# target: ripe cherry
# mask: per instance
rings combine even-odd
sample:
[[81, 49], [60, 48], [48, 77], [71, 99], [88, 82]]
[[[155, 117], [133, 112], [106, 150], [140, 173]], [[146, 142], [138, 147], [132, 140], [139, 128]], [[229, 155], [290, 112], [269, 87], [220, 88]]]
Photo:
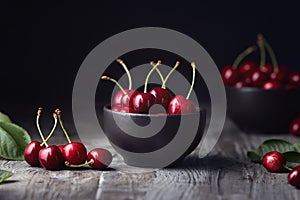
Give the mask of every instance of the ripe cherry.
[[257, 68], [257, 64], [254, 62], [250, 61], [246, 61], [246, 62], [241, 63], [238, 69], [240, 74], [245, 75], [249, 73], [250, 73], [254, 72]]
[[296, 119], [291, 122], [289, 129], [290, 133], [292, 133], [292, 134], [300, 136], [300, 117]]
[[298, 166], [294, 168], [288, 175], [288, 182], [292, 185], [298, 188], [300, 188], [300, 166]]
[[278, 68], [278, 72], [275, 72], [275, 71], [272, 73], [270, 75], [271, 80], [277, 81], [278, 82], [285, 83], [287, 80], [289, 76], [289, 71], [287, 67], [281, 66], [283, 67]]
[[[127, 89], [122, 90], [124, 91], [120, 90], [115, 94], [114, 99], [113, 101], [115, 106], [121, 106], [122, 102], [122, 99], [124, 95], [128, 92], [128, 89]], [[104, 79], [104, 77], [101, 78]], [[109, 80], [108, 78], [107, 80]]]
[[64, 164], [64, 159], [59, 148], [57, 146], [53, 145], [42, 149], [39, 152], [39, 161], [44, 168], [50, 170], [58, 170], [63, 168]]
[[300, 87], [300, 73], [296, 72], [292, 72], [291, 74], [290, 72], [289, 79], [289, 83], [295, 86], [296, 87]]
[[129, 107], [129, 104], [132, 97], [138, 93], [137, 91], [133, 90], [127, 90], [126, 94], [124, 94], [121, 100], [121, 106], [124, 107]]
[[264, 73], [268, 74], [269, 75], [274, 72], [273, 66], [270, 64], [266, 64], [262, 66], [260, 66], [260, 70]]
[[251, 78], [251, 82], [252, 86], [259, 87], [261, 87], [262, 86], [264, 82], [268, 80], [268, 74], [260, 71], [258, 70], [254, 72], [253, 73]]
[[33, 141], [27, 145], [24, 152], [24, 158], [27, 163], [32, 166], [35, 167], [40, 165], [39, 158], [39, 151], [45, 147], [40, 145], [42, 144], [41, 143], [37, 141]]
[[191, 65], [193, 69], [192, 83], [189, 91], [187, 96], [186, 97], [180, 96], [182, 95], [177, 95], [173, 97], [169, 104], [168, 110], [168, 114], [178, 114], [191, 113], [196, 111], [196, 108], [194, 103], [191, 99], [190, 101], [189, 98], [193, 89], [195, 81], [196, 65], [192, 61]]
[[266, 81], [263, 85], [263, 89], [268, 90], [280, 89], [281, 88], [281, 84], [279, 82], [275, 81]]
[[58, 147], [60, 150], [63, 155], [63, 150], [65, 146], [66, 145], [58, 145]]
[[270, 152], [263, 156], [262, 163], [263, 165], [268, 171], [273, 172], [279, 172], [283, 169], [285, 164], [286, 164], [286, 160], [282, 153], [274, 151], [272, 152]]
[[250, 86], [250, 84], [246, 81], [248, 80], [241, 80], [237, 82], [236, 82], [234, 86], [238, 88], [240, 88]]
[[221, 74], [222, 78], [225, 85], [229, 85], [231, 86], [233, 85], [239, 80], [240, 76], [238, 70], [233, 68], [232, 66], [226, 66], [222, 69]]
[[[97, 148], [92, 150], [88, 153], [87, 160], [91, 163], [89, 165], [94, 169], [100, 169], [100, 170], [104, 169], [108, 167], [112, 161], [112, 156], [110, 152], [108, 150], [100, 148]], [[91, 160], [94, 162], [90, 162]]]

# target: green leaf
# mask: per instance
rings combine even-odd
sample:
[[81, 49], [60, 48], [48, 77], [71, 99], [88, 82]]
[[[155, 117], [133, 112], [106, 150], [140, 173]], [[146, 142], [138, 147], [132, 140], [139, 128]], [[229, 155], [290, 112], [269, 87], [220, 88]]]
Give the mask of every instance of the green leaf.
[[6, 159], [15, 160], [24, 160], [24, 158], [23, 154], [26, 147], [31, 141], [29, 134], [22, 128], [12, 123], [8, 123], [1, 121], [0, 122], [0, 157], [2, 157]]
[[294, 145], [289, 142], [283, 140], [277, 139], [270, 139], [272, 140], [267, 140], [260, 145], [257, 151], [258, 154], [262, 157], [266, 154], [270, 152], [275, 151], [282, 153], [284, 153], [290, 151], [295, 151], [295, 149]]
[[0, 113], [0, 121], [6, 122], [10, 123], [11, 121], [9, 117], [1, 112]]
[[284, 156], [287, 162], [297, 163], [300, 164], [300, 153], [295, 151], [291, 151], [283, 153]]
[[298, 152], [300, 152], [300, 143], [295, 143], [294, 146], [295, 150]]
[[5, 170], [1, 170], [0, 168], [0, 183], [7, 179], [8, 178], [14, 175], [12, 174], [14, 173]]
[[261, 156], [255, 151], [248, 151], [247, 154], [248, 158], [252, 161], [257, 163], [261, 163]]

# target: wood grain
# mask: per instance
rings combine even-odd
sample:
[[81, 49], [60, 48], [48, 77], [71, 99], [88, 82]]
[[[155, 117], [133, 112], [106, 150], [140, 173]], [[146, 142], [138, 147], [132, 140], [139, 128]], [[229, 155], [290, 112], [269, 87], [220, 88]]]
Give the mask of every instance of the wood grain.
[[263, 169], [261, 165], [252, 163], [246, 158], [246, 152], [251, 149], [256, 148], [260, 143], [266, 139], [275, 138], [280, 138], [295, 142], [300, 140], [288, 134], [276, 135], [261, 135], [247, 134], [239, 130], [228, 120], [225, 129], [218, 143], [213, 150], [207, 157], [200, 159], [199, 157], [200, 153], [198, 148], [188, 157], [176, 166], [171, 168], [161, 169], [144, 169], [127, 166], [123, 162], [121, 157], [112, 149], [104, 138], [102, 146], [108, 148], [113, 152], [114, 159], [110, 169], [103, 171], [98, 171], [89, 169], [75, 170], [49, 171], [39, 168], [33, 168], [28, 166], [25, 162], [0, 160], [0, 168], [12, 171], [16, 174], [7, 181], [0, 185], [0, 199], [22, 199], [26, 200], [41, 199], [125, 199], [154, 199], [152, 200], [168, 199], [172, 200], [179, 199], [187, 200], [192, 199], [276, 199], [280, 200], [287, 199], [300, 199], [300, 191], [287, 184], [287, 173], [282, 173], [272, 174]]

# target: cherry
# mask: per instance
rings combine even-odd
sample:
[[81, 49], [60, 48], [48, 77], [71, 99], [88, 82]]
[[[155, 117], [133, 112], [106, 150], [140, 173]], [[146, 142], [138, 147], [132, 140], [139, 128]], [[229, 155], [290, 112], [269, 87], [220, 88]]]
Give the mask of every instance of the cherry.
[[61, 153], [63, 153], [63, 148], [64, 150], [65, 145], [58, 145], [59, 150], [60, 148]]
[[121, 112], [119, 111], [123, 108], [119, 105], [116, 105], [112, 107], [111, 110], [118, 112]]
[[50, 170], [57, 170], [62, 169], [64, 164], [64, 160], [60, 150], [57, 146], [53, 145], [42, 149], [39, 152], [39, 161], [44, 168]]
[[93, 169], [100, 169], [100, 170], [104, 169], [108, 167], [112, 161], [112, 156], [110, 152], [108, 150], [100, 148], [95, 148], [97, 149], [94, 149], [89, 152], [87, 157], [88, 161], [91, 161], [91, 160], [94, 162], [90, 162], [89, 166], [90, 165]]
[[243, 80], [239, 80], [241, 81], [236, 82], [234, 86], [238, 88], [240, 88], [250, 86], [249, 82], [245, 79]]
[[186, 97], [180, 96], [182, 95], [177, 95], [173, 97], [169, 104], [168, 110], [168, 114], [178, 114], [191, 113], [196, 111], [196, 108], [194, 102], [190, 100], [189, 99], [191, 92], [192, 92], [195, 81], [195, 74], [196, 66], [194, 62], [192, 62], [191, 65], [193, 69], [192, 83], [189, 91], [187, 96]]
[[279, 69], [278, 67], [278, 72], [275, 72], [275, 71], [270, 74], [271, 81], [272, 80], [277, 81], [283, 83], [287, 80], [289, 75], [289, 71], [288, 68], [284, 67], [280, 67]]
[[72, 142], [70, 143], [65, 145], [64, 149], [63, 147], [63, 152], [62, 154], [65, 160], [66, 161], [71, 164], [76, 165], [80, 164], [85, 162], [87, 157], [87, 151], [85, 147], [82, 143], [78, 142]]
[[289, 129], [290, 133], [292, 133], [292, 134], [300, 136], [300, 117], [296, 119], [291, 122]]
[[250, 61], [246, 61], [246, 62], [241, 63], [238, 69], [240, 74], [244, 75], [254, 72], [257, 68], [257, 64], [254, 62]]
[[269, 75], [274, 72], [273, 66], [270, 64], [266, 64], [261, 66], [260, 65], [260, 70], [264, 73], [268, 74]]
[[269, 76], [267, 75], [269, 74], [259, 71], [261, 70], [257, 70], [254, 72], [253, 73], [251, 77], [251, 82], [252, 86], [259, 87], [261, 87], [265, 81], [267, 81]]
[[129, 104], [132, 97], [136, 94], [137, 94], [137, 91], [133, 90], [127, 90], [126, 94], [124, 94], [121, 100], [121, 106], [124, 107], [129, 107]]
[[267, 81], [263, 84], [262, 88], [263, 86], [263, 89], [268, 90], [280, 89], [281, 88], [281, 84], [279, 82], [275, 81], [270, 80], [272, 81]]
[[231, 86], [235, 84], [239, 79], [240, 77], [237, 69], [236, 69], [231, 66], [226, 66], [222, 69], [221, 73], [222, 79], [225, 85], [229, 85]]
[[27, 145], [24, 152], [24, 158], [27, 163], [32, 166], [35, 167], [40, 165], [39, 158], [39, 151], [45, 147], [40, 145], [42, 144], [41, 143], [37, 141], [33, 141]]
[[288, 182], [292, 185], [298, 188], [300, 188], [300, 166], [298, 166], [294, 168], [288, 175]]
[[115, 106], [119, 105], [120, 107], [122, 103], [122, 99], [124, 95], [128, 92], [128, 89], [124, 89], [124, 91], [120, 90], [115, 94], [114, 99], [113, 101]]
[[274, 151], [272, 152], [270, 152], [263, 156], [262, 163], [263, 165], [268, 171], [273, 172], [277, 172], [281, 171], [284, 167], [285, 163], [286, 165], [286, 160], [282, 153]]
[[295, 87], [299, 87], [300, 85], [300, 73], [296, 72], [292, 72], [291, 74], [290, 72], [289, 79], [289, 83], [295, 86]]
[[54, 120], [54, 125], [51, 131], [46, 139], [45, 139], [40, 127], [39, 122], [40, 117], [42, 112], [42, 108], [39, 108], [37, 113], [36, 122], [37, 128], [42, 140], [43, 140], [43, 143], [41, 143], [37, 141], [33, 141], [26, 146], [24, 153], [24, 158], [27, 163], [32, 166], [38, 166], [40, 165], [39, 158], [39, 151], [44, 148], [49, 146], [48, 145], [47, 142], [48, 140], [52, 135], [57, 125], [57, 117], [55, 113], [53, 114]]

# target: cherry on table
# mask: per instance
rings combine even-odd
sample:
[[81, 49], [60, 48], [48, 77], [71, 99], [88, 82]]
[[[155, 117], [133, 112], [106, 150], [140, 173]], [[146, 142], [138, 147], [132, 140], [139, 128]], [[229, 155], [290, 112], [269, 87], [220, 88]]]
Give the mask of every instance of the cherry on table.
[[292, 185], [298, 188], [300, 188], [300, 166], [298, 166], [294, 168], [288, 175], [288, 182]]
[[24, 153], [24, 158], [27, 163], [32, 166], [35, 167], [40, 165], [39, 158], [39, 151], [44, 148], [45, 148], [45, 146], [41, 146], [41, 143], [37, 141], [31, 141], [26, 147]]
[[300, 117], [292, 121], [289, 128], [289, 132], [295, 135], [296, 135], [300, 136]]
[[47, 147], [40, 150], [39, 153], [39, 161], [44, 168], [50, 170], [59, 170], [63, 168], [64, 164], [64, 159], [59, 148], [57, 146], [53, 145], [48, 147]]
[[[108, 167], [112, 161], [112, 157], [111, 153], [107, 150], [102, 148], [98, 148], [91, 150], [88, 154], [87, 159], [89, 163], [90, 166], [94, 169], [100, 169], [100, 170], [104, 169]], [[94, 162], [89, 162], [92, 160]]]
[[286, 160], [282, 153], [274, 151], [272, 152], [270, 152], [263, 156], [262, 163], [263, 165], [268, 171], [273, 172], [279, 172], [283, 169], [285, 164], [286, 164]]
[[85, 147], [82, 143], [78, 142], [72, 142], [68, 144], [63, 148], [63, 156], [65, 160], [66, 161], [71, 164], [74, 165], [76, 165], [81, 164], [85, 162], [87, 157], [87, 151]]

